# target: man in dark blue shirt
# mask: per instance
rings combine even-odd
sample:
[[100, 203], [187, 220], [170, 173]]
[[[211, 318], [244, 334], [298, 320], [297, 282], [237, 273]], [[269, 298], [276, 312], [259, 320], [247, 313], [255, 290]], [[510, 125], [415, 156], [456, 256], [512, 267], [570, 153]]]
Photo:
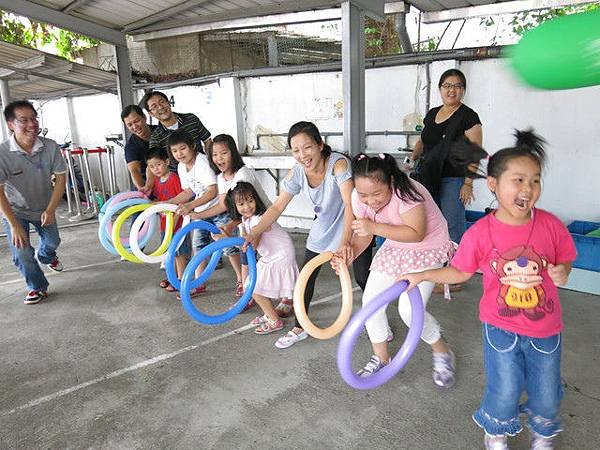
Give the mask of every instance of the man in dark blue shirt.
[[132, 133], [125, 146], [125, 157], [127, 164], [133, 183], [137, 189], [149, 194], [153, 185], [154, 177], [151, 172], [147, 170], [146, 157], [148, 153], [151, 135], [155, 127], [147, 123], [143, 110], [138, 105], [129, 105], [122, 110], [121, 117], [128, 130]]

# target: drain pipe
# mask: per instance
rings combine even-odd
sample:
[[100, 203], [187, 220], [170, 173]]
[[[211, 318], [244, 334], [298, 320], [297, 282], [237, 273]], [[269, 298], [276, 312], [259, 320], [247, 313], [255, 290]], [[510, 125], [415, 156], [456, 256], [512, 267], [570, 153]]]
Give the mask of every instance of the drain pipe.
[[399, 39], [399, 43], [403, 50], [403, 54], [411, 53], [413, 52], [412, 45], [406, 27], [406, 11], [409, 7], [405, 4], [405, 11], [397, 13], [395, 19], [395, 26], [397, 34]]

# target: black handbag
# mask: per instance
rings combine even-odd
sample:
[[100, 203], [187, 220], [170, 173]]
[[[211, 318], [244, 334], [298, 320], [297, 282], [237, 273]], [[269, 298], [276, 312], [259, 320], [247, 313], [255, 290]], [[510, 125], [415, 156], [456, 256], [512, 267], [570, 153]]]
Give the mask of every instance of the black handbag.
[[435, 198], [439, 192], [441, 184], [443, 166], [449, 154], [452, 145], [458, 136], [459, 131], [459, 127], [463, 120], [464, 114], [462, 110], [456, 112], [452, 117], [451, 121], [448, 125], [442, 140], [432, 148], [425, 152], [418, 161], [411, 177], [427, 188], [431, 195]]

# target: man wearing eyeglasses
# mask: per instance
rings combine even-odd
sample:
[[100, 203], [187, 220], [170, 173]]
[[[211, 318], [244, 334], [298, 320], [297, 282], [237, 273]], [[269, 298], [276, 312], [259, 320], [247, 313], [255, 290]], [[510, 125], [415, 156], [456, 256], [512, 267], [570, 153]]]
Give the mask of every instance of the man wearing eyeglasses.
[[[144, 107], [152, 117], [156, 118], [160, 122], [152, 134], [150, 140], [150, 148], [159, 147], [165, 148], [170, 156], [168, 145], [168, 139], [173, 130], [182, 129], [189, 132], [197, 146], [197, 150], [202, 152], [203, 146], [206, 150], [212, 143], [211, 134], [202, 123], [197, 116], [191, 113], [177, 113], [173, 112], [168, 98], [163, 92], [157, 91], [152, 91], [147, 94], [142, 101]], [[171, 166], [176, 167], [177, 163], [171, 156]]]
[[156, 127], [147, 123], [143, 110], [138, 105], [129, 105], [122, 110], [121, 117], [123, 122], [131, 134], [125, 146], [125, 158], [130, 175], [135, 188], [149, 195], [152, 189], [154, 179], [154, 175], [147, 169], [146, 158], [148, 153], [150, 140], [152, 133]]
[[[45, 264], [53, 271], [58, 272], [62, 271], [63, 267], [56, 254], [56, 250], [60, 243], [60, 239], [56, 219], [56, 210], [65, 190], [66, 166], [57, 144], [53, 140], [38, 136], [39, 128], [36, 111], [29, 101], [16, 101], [7, 105], [3, 112], [9, 128], [12, 132], [11, 138], [0, 144], [0, 211], [3, 225], [8, 237], [8, 244], [12, 254], [14, 263], [25, 279], [29, 291], [24, 300], [25, 305], [37, 304], [48, 297], [48, 281], [38, 262]], [[36, 252], [31, 245], [29, 233], [30, 225], [34, 227], [39, 237], [39, 245]], [[50, 179], [55, 174], [54, 187]]]

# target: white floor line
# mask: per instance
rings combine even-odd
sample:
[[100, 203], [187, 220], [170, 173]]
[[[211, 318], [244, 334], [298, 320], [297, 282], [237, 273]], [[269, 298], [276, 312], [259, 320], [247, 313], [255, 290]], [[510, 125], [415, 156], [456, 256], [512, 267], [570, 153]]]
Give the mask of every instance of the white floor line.
[[[253, 328], [253, 325], [246, 325], [206, 340], [198, 344], [192, 345], [170, 353], [160, 355], [141, 362], [129, 367], [112, 372], [91, 380], [59, 391], [39, 398], [17, 407], [0, 413], [0, 417], [7, 416], [16, 412], [28, 409], [53, 400], [96, 384], [145, 367], [173, 358], [177, 356], [211, 344], [225, 338]], [[341, 293], [328, 296], [316, 301], [312, 302], [313, 305], [325, 303], [341, 296]], [[352, 291], [360, 289], [356, 287]]]
[[[46, 272], [44, 273], [46, 277], [51, 276], [55, 276], [61, 274], [74, 272], [86, 269], [100, 266], [114, 263], [118, 263], [119, 261], [117, 258], [112, 260], [106, 261], [79, 266], [70, 268], [65, 268], [61, 273], [53, 272]], [[0, 282], [0, 286], [11, 284], [24, 281], [23, 278], [18, 278], [9, 280]]]

